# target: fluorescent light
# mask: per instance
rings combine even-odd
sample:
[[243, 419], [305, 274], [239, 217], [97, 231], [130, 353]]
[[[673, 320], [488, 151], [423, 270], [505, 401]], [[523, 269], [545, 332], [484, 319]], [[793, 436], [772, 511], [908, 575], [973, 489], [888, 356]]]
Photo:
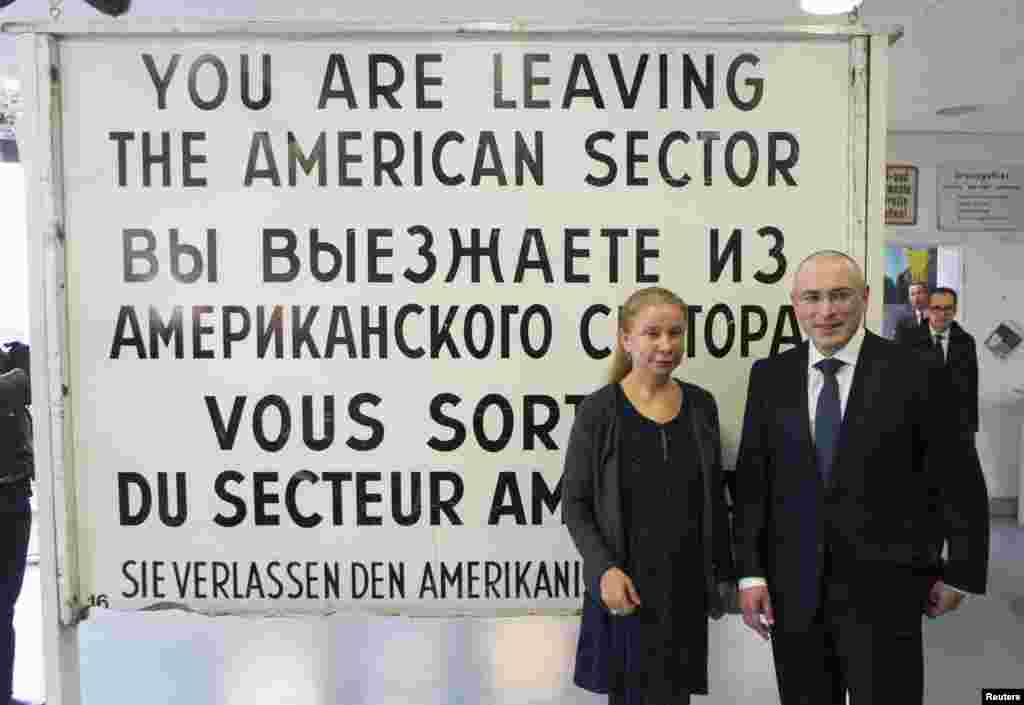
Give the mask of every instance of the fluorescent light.
[[956, 105], [940, 108], [936, 111], [936, 115], [943, 117], [959, 117], [981, 111], [983, 106], [975, 104], [966, 104], [962, 105]]
[[812, 14], [817, 14], [826, 15], [848, 13], [856, 7], [861, 4], [862, 0], [800, 0], [801, 9], [805, 12]]

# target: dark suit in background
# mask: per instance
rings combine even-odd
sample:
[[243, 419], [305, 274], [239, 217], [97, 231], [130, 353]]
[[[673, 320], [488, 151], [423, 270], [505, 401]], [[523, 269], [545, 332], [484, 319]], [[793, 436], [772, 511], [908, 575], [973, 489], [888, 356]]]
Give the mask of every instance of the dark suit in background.
[[[941, 368], [946, 397], [940, 401], [943, 411], [953, 422], [954, 426], [950, 433], [959, 438], [965, 465], [984, 489], [984, 476], [979, 455], [977, 451], [976, 434], [979, 428], [979, 379], [977, 351], [974, 337], [968, 333], [955, 321], [950, 321], [945, 333], [948, 337], [946, 351], [941, 354], [933, 337], [934, 331], [927, 325], [917, 329], [906, 340], [907, 344], [923, 358]], [[989, 552], [988, 533], [984, 546], [979, 543], [976, 551], [987, 557]]]
[[923, 281], [914, 281], [905, 289], [908, 302], [893, 325], [893, 329], [885, 331], [885, 334], [898, 342], [905, 342], [906, 337], [913, 334], [916, 328], [925, 324], [930, 312], [930, 306], [929, 285]]
[[947, 329], [948, 341], [948, 351], [940, 357], [929, 326], [917, 326], [903, 337], [902, 342], [912, 347], [921, 355], [933, 361], [942, 367], [950, 384], [949, 412], [955, 415], [959, 421], [959, 428], [973, 437], [979, 427], [978, 365], [976, 344], [973, 336], [966, 331], [954, 320]]
[[895, 324], [893, 340], [898, 343], [907, 344], [912, 340], [918, 339], [923, 331], [926, 334], [928, 327], [927, 321], [919, 321], [915, 311], [911, 310], [902, 317]]

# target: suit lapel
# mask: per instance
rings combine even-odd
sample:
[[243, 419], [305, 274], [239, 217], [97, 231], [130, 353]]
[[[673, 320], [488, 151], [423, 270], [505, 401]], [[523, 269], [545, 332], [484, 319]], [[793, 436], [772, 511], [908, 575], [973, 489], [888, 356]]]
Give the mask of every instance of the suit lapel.
[[[931, 358], [937, 363], [939, 362], [938, 352], [929, 325], [926, 323], [916, 329], [916, 337], [911, 342], [912, 347], [922, 355]], [[943, 357], [948, 357], [948, 349], [947, 354]]]
[[961, 332], [956, 322], [952, 322], [947, 331], [948, 341], [948, 345], [947, 352], [945, 356], [945, 362], [946, 366], [951, 366], [951, 362], [956, 358], [958, 359], [965, 348], [964, 343], [964, 339], [961, 335]]
[[[809, 384], [809, 342], [805, 341], [799, 349], [799, 354], [794, 356], [793, 362], [798, 368], [791, 372], [800, 382], [796, 385], [786, 385], [786, 389], [792, 390], [793, 394], [787, 406], [788, 419], [787, 426], [793, 430], [793, 439], [802, 449], [811, 468], [817, 468], [817, 462], [811, 429], [810, 409], [808, 404]], [[788, 374], [786, 378], [793, 379]]]
[[878, 339], [867, 330], [857, 361], [846, 406], [843, 417], [833, 472], [834, 480], [842, 470], [842, 459], [853, 455], [845, 450], [858, 447], [860, 442], [857, 436], [869, 425], [864, 421], [869, 412], [870, 400], [879, 398], [882, 377], [878, 363], [877, 350]]

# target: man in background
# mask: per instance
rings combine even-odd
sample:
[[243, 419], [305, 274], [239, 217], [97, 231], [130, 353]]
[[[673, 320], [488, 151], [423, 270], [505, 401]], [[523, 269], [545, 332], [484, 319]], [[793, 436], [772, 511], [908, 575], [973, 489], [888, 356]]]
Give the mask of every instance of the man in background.
[[930, 301], [928, 284], [923, 282], [914, 282], [908, 288], [910, 311], [897, 321], [894, 333], [894, 341], [904, 343], [916, 336], [920, 329], [926, 325], [928, 318]]
[[15, 653], [14, 612], [24, 579], [31, 523], [30, 484], [34, 474], [34, 467], [30, 420], [27, 407], [29, 403], [29, 348], [14, 342], [5, 350], [0, 346], [0, 703], [19, 705], [23, 702], [12, 697]]
[[946, 287], [938, 287], [931, 293], [929, 323], [926, 329], [919, 331], [913, 342], [922, 352], [930, 349], [951, 380], [952, 404], [960, 420], [960, 428], [973, 447], [975, 436], [979, 426], [978, 365], [976, 345], [974, 337], [963, 329], [955, 320], [958, 310], [958, 298], [956, 290]]
[[972, 474], [984, 478], [976, 443], [976, 434], [979, 428], [978, 360], [975, 339], [954, 320], [958, 312], [958, 295], [954, 289], [947, 287], [938, 287], [930, 293], [929, 317], [926, 324], [912, 330], [905, 335], [903, 342], [916, 350], [921, 356], [929, 359], [942, 370], [945, 382], [946, 398], [942, 403], [945, 411], [954, 421], [953, 432], [957, 434], [965, 451]]

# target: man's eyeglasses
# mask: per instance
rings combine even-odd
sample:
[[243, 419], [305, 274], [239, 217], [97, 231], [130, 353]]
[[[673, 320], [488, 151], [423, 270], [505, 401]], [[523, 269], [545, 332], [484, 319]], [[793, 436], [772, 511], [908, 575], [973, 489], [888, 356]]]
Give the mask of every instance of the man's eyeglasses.
[[857, 293], [853, 288], [841, 288], [825, 291], [805, 291], [798, 297], [798, 301], [802, 304], [808, 306], [817, 306], [821, 304], [826, 300], [830, 303], [836, 306], [847, 306], [853, 301]]
[[936, 312], [947, 313], [951, 313], [955, 311], [956, 305], [949, 305], [941, 306], [937, 305], [933, 305], [929, 307], [931, 311]]

